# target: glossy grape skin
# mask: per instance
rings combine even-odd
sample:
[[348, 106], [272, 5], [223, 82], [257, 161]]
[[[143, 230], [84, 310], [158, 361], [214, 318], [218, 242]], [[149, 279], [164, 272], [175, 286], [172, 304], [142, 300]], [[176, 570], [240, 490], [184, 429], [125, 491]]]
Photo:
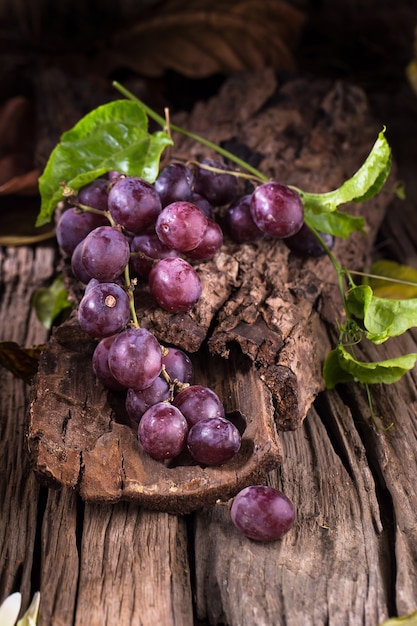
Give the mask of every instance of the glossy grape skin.
[[80, 210], [75, 207], [71, 207], [64, 211], [58, 221], [56, 228], [56, 236], [58, 244], [63, 252], [70, 256], [72, 255], [76, 247], [91, 231], [100, 226], [108, 226], [109, 222], [105, 215], [101, 215], [94, 213]]
[[201, 385], [191, 385], [178, 393], [174, 399], [173, 403], [184, 415], [190, 428], [199, 421], [209, 419], [225, 417], [225, 410], [221, 401], [215, 392], [208, 387]]
[[102, 211], [107, 211], [108, 207], [108, 193], [109, 181], [103, 178], [98, 178], [80, 189], [77, 196], [77, 203]]
[[111, 226], [102, 226], [89, 233], [85, 238], [82, 245], [81, 259], [86, 271], [91, 277], [96, 278], [101, 281], [112, 281], [119, 277], [123, 272], [129, 261], [130, 255], [130, 249], [128, 240], [118, 229]]
[[233, 523], [239, 531], [249, 538], [259, 541], [274, 541], [279, 539], [291, 529], [295, 520], [295, 511], [292, 502], [283, 494], [272, 487], [260, 485], [253, 485], [245, 488], [238, 493], [233, 500], [231, 508], [231, 518]]
[[159, 460], [169, 459], [177, 457], [185, 448], [187, 439], [188, 429], [187, 423], [184, 417], [177, 408], [168, 403], [162, 402], [149, 408], [142, 417], [139, 423], [138, 430], [138, 438], [144, 450], [152, 457]]
[[227, 230], [232, 239], [239, 243], [251, 243], [261, 240], [265, 235], [257, 226], [253, 220], [250, 208], [252, 194], [246, 194], [235, 201], [228, 209], [225, 216], [225, 221]]
[[210, 466], [217, 465], [221, 465], [233, 458], [239, 450], [241, 445], [241, 437], [239, 431], [231, 422], [224, 418], [220, 417], [211, 418], [200, 420], [191, 427], [187, 439], [187, 447], [192, 457], [197, 463]]
[[163, 351], [162, 362], [166, 372], [172, 381], [178, 381], [182, 383], [190, 384], [192, 382], [193, 374], [193, 366], [191, 361], [187, 354], [178, 348], [172, 347], [165, 347]]
[[277, 182], [273, 181], [259, 185], [252, 194], [250, 209], [253, 220], [259, 229], [263, 232], [273, 237], [280, 238], [290, 237], [300, 230], [304, 222], [304, 209], [299, 195], [294, 191], [288, 187]]
[[193, 191], [194, 177], [192, 172], [185, 164], [174, 162], [164, 168], [160, 173], [154, 183], [154, 187], [160, 197], [163, 208], [177, 200], [190, 201]]
[[159, 260], [164, 258], [178, 256], [177, 252], [163, 244], [155, 232], [151, 233], [146, 233], [142, 235], [135, 236], [131, 242], [130, 246], [131, 252], [130, 263], [134, 273], [140, 277], [147, 278], [154, 264], [154, 260]]
[[151, 406], [169, 399], [170, 397], [170, 388], [168, 383], [160, 376], [158, 376], [149, 387], [142, 390], [128, 389], [125, 403], [125, 407], [128, 414], [132, 421], [139, 423], [139, 422], [143, 415]]
[[[217, 173], [201, 167], [197, 167], [194, 173], [194, 192], [202, 195], [210, 202], [212, 206], [223, 206], [233, 201], [237, 196], [239, 188], [237, 179], [234, 175]], [[229, 170], [223, 162], [212, 159], [204, 159], [200, 163], [221, 170]]]
[[200, 208], [203, 212], [208, 218], [214, 219], [214, 209], [210, 202], [203, 196], [194, 192], [191, 197], [191, 202]]
[[86, 292], [80, 302], [78, 309], [78, 322], [83, 331], [91, 336], [97, 338], [107, 337], [113, 335], [123, 329], [127, 324], [130, 318], [129, 298], [126, 293], [120, 286], [113, 283], [100, 283]]
[[85, 268], [85, 267], [82, 261], [82, 251], [83, 239], [76, 247], [73, 252], [71, 256], [71, 266], [72, 272], [76, 279], [82, 283], [87, 285], [92, 278]]
[[110, 370], [115, 378], [123, 385], [127, 388], [140, 389], [144, 389], [150, 386], [161, 372], [162, 366], [162, 354], [160, 345], [152, 333], [145, 329], [141, 328], [133, 328], [122, 331], [116, 338], [110, 348], [108, 358]]
[[[318, 258], [325, 255], [326, 251], [305, 223], [304, 223], [300, 230], [294, 235], [285, 239], [284, 242], [290, 250], [301, 256]], [[319, 233], [328, 249], [332, 249], [335, 242], [335, 237], [331, 234], [323, 233]]]
[[164, 208], [158, 217], [155, 227], [156, 233], [161, 241], [167, 246], [180, 252], [186, 252], [197, 247], [202, 240], [207, 227], [208, 219], [204, 213], [195, 205], [189, 202], [181, 201], [177, 201], [170, 204]]
[[220, 226], [213, 220], [208, 218], [207, 227], [202, 239], [196, 248], [187, 252], [186, 254], [190, 259], [197, 260], [208, 260], [214, 257], [221, 249], [223, 242], [223, 233]]
[[151, 270], [148, 277], [149, 290], [159, 306], [164, 309], [171, 312], [183, 312], [192, 309], [200, 297], [202, 292], [202, 287], [200, 279], [194, 268], [186, 261], [178, 257], [172, 257], [163, 259], [157, 262]]
[[120, 225], [128, 231], [134, 234], [141, 234], [145, 232], [147, 228], [154, 224], [162, 208], [160, 197], [152, 185], [143, 179], [136, 177], [122, 177], [113, 185], [109, 192], [108, 203], [109, 211], [116, 223]]
[[115, 391], [121, 391], [126, 388], [116, 380], [109, 369], [108, 360], [108, 352], [114, 340], [117, 335], [111, 335], [113, 336], [106, 337], [100, 340], [93, 353], [92, 362], [93, 371], [95, 375], [105, 388]]

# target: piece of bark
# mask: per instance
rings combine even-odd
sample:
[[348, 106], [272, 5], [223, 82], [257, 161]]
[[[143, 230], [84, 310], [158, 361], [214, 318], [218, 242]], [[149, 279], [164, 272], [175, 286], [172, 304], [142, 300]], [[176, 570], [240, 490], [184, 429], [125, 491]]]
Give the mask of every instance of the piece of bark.
[[130, 424], [123, 410], [124, 396], [108, 393], [94, 376], [91, 366], [91, 359], [96, 343], [81, 331], [75, 320], [59, 326], [42, 354], [30, 415], [27, 445], [38, 476], [49, 484], [57, 486], [64, 485], [78, 489], [84, 500], [115, 502], [119, 500], [134, 500], [148, 508], [182, 513], [213, 504], [218, 499], [227, 499], [244, 486], [263, 479], [269, 470], [281, 463], [281, 453], [273, 419], [273, 408], [270, 394], [249, 363], [237, 358], [229, 361], [208, 356], [205, 367], [196, 362], [195, 367], [198, 382], [215, 390], [224, 401], [227, 414], [242, 431], [242, 444], [238, 453], [228, 464], [218, 467], [201, 467], [187, 458], [180, 461], [165, 463], [153, 459], [143, 451], [137, 439], [136, 430]]

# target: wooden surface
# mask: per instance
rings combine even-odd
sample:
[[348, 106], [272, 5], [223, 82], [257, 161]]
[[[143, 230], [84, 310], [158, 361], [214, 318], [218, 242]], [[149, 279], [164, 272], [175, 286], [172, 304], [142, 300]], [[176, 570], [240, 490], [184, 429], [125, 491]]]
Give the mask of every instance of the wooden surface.
[[[227, 502], [184, 516], [146, 510], [133, 503], [101, 504], [85, 502], [70, 488], [55, 490], [40, 486], [30, 468], [26, 451], [26, 429], [30, 392], [27, 386], [2, 368], [0, 382], [0, 500], [2, 504], [0, 530], [0, 600], [16, 589], [23, 593], [23, 606], [27, 606], [34, 591], [41, 590], [40, 626], [127, 625], [133, 624], [259, 626], [325, 626], [376, 626], [390, 615], [409, 613], [417, 608], [417, 536], [416, 375], [415, 370], [394, 386], [373, 388], [374, 412], [381, 419], [380, 428], [373, 426], [364, 390], [353, 385], [320, 394], [300, 427], [293, 431], [280, 433], [284, 461], [280, 469], [270, 474], [267, 482], [282, 489], [293, 501], [297, 510], [296, 526], [281, 542], [261, 545], [244, 538], [231, 526]], [[0, 340], [11, 340], [25, 346], [38, 345], [48, 338], [30, 308], [32, 292], [51, 278], [57, 261], [55, 248], [41, 245], [34, 248], [1, 248]], [[391, 206], [381, 233], [398, 259], [416, 264], [417, 239], [413, 203], [396, 203]], [[378, 358], [386, 358], [407, 351], [417, 351], [417, 335], [413, 330], [394, 342], [378, 347]], [[321, 313], [323, 320], [334, 312], [328, 301]], [[391, 430], [382, 429], [393, 421]], [[407, 258], [403, 260], [401, 241]]]

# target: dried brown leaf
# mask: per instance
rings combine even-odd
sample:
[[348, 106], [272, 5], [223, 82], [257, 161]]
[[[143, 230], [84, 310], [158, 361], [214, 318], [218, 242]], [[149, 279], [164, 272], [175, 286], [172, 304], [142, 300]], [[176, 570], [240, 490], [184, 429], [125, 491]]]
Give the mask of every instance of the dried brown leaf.
[[299, 10], [280, 0], [232, 0], [227, 3], [210, 0], [199, 0], [191, 4], [185, 0], [171, 0], [164, 3], [159, 11], [117, 34], [112, 39], [114, 54], [113, 63], [126, 66], [144, 75], [160, 77], [168, 68], [192, 78], [206, 77], [214, 73], [227, 73], [269, 67], [284, 69], [294, 69], [293, 51], [297, 43], [305, 18]]

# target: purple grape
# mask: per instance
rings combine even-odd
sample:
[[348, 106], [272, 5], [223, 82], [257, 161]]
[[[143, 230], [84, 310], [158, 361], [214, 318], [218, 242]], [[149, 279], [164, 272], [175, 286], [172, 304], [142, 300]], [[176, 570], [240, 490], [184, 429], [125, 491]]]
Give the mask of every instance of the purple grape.
[[78, 321], [82, 330], [93, 337], [98, 338], [108, 337], [122, 330], [127, 324], [130, 318], [129, 299], [125, 291], [119, 286], [113, 283], [100, 283], [86, 292], [80, 302], [78, 310]]
[[178, 257], [172, 257], [163, 259], [157, 262], [151, 270], [148, 277], [149, 288], [151, 293], [160, 307], [171, 312], [182, 312], [192, 309], [200, 297], [202, 292], [202, 287], [200, 279], [194, 268], [186, 261]]
[[252, 195], [250, 208], [253, 220], [259, 229], [263, 232], [271, 236], [278, 238], [285, 238], [293, 235], [300, 230], [304, 222], [304, 209], [299, 195], [294, 191], [288, 187], [277, 182], [273, 181], [259, 185], [255, 190]]
[[223, 242], [223, 233], [219, 225], [212, 219], [208, 218], [207, 227], [202, 240], [197, 247], [191, 250], [186, 253], [189, 258], [195, 260], [208, 260], [214, 257], [221, 249]]
[[264, 237], [264, 233], [258, 228], [254, 221], [250, 210], [251, 198], [251, 194], [247, 194], [236, 200], [228, 209], [225, 217], [226, 227], [232, 239], [240, 243], [249, 243], [258, 241]]
[[148, 227], [154, 224], [162, 208], [159, 195], [151, 184], [140, 178], [136, 177], [122, 177], [113, 185], [109, 193], [108, 202], [109, 210], [115, 222], [133, 234], [141, 234], [145, 232]]
[[[204, 196], [210, 202], [212, 206], [223, 206], [233, 201], [237, 196], [239, 188], [237, 179], [234, 175], [228, 174], [217, 173], [201, 167], [197, 167], [194, 176], [195, 181], [194, 188], [194, 192]], [[200, 164], [218, 169], [228, 171], [227, 167], [223, 162], [211, 159], [204, 159]]]
[[115, 391], [121, 391], [126, 388], [116, 380], [110, 371], [108, 363], [108, 352], [114, 340], [117, 335], [111, 335], [113, 336], [103, 338], [97, 345], [93, 353], [92, 362], [93, 372], [103, 385], [105, 388]]
[[111, 226], [102, 226], [94, 230], [87, 235], [83, 242], [81, 256], [82, 263], [86, 271], [90, 276], [102, 281], [113, 281], [121, 275], [129, 261], [130, 255], [130, 249], [128, 241], [124, 235], [118, 229]]
[[70, 256], [72, 255], [76, 247], [91, 231], [100, 226], [108, 226], [109, 222], [105, 215], [101, 215], [71, 207], [64, 212], [59, 219], [56, 228], [56, 237], [59, 245], [63, 252]]
[[237, 428], [227, 419], [220, 417], [215, 417], [201, 420], [194, 424], [190, 429], [187, 439], [188, 450], [195, 461], [204, 465], [220, 465], [228, 461], [236, 455], [240, 448], [241, 444], [241, 437]]
[[193, 368], [192, 363], [187, 354], [178, 348], [173, 347], [164, 348], [162, 359], [162, 363], [165, 367], [166, 372], [172, 381], [178, 381], [182, 383], [190, 384], [192, 382], [193, 372]]
[[[297, 254], [303, 256], [309, 256], [317, 258], [326, 254], [326, 251], [305, 223], [304, 223], [300, 230], [294, 235], [283, 240], [288, 248]], [[332, 249], [335, 242], [335, 238], [332, 234], [322, 233], [320, 232], [319, 234], [328, 248]]]
[[147, 410], [142, 417], [139, 423], [138, 430], [138, 438], [144, 450], [152, 457], [159, 460], [169, 459], [177, 457], [185, 448], [187, 439], [188, 429], [187, 423], [184, 417], [178, 409], [165, 401], [154, 405]]
[[141, 390], [129, 389], [126, 396], [125, 407], [129, 417], [138, 424], [143, 415], [151, 406], [169, 399], [170, 397], [170, 385], [159, 375], [148, 388]]
[[291, 529], [295, 520], [295, 511], [292, 502], [281, 492], [269, 486], [255, 485], [244, 488], [236, 495], [231, 506], [231, 518], [233, 523], [239, 531], [249, 538], [260, 541], [274, 541], [279, 539]]
[[71, 258], [71, 266], [72, 272], [77, 280], [84, 284], [89, 283], [92, 278], [86, 270], [82, 261], [82, 253], [83, 239], [76, 247], [73, 252]]
[[122, 173], [116, 170], [112, 170], [107, 173], [107, 175], [108, 181], [112, 184], [116, 183], [120, 178], [124, 177], [126, 176]]
[[107, 211], [108, 207], [108, 193], [109, 181], [103, 178], [98, 178], [79, 190], [77, 197], [77, 203], [88, 206], [101, 211]]
[[178, 200], [189, 201], [191, 200], [194, 177], [192, 172], [185, 164], [174, 162], [165, 167], [160, 173], [154, 183], [154, 187], [161, 199], [162, 206], [164, 207], [173, 202]]
[[209, 201], [203, 196], [194, 192], [191, 197], [191, 202], [200, 208], [207, 217], [213, 219], [214, 217], [214, 211], [213, 207]]
[[206, 386], [198, 385], [192, 385], [179, 392], [174, 399], [173, 403], [184, 415], [190, 428], [200, 421], [209, 419], [225, 417], [225, 412], [223, 404], [215, 392]]
[[155, 227], [156, 233], [161, 241], [167, 246], [180, 252], [186, 252], [197, 247], [202, 240], [207, 227], [208, 219], [202, 211], [195, 205], [189, 202], [181, 201], [177, 201], [170, 204], [164, 208], [158, 217]]
[[127, 388], [140, 389], [144, 389], [150, 386], [159, 375], [162, 368], [162, 354], [160, 345], [152, 333], [145, 329], [141, 328], [133, 328], [122, 331], [116, 338], [110, 347], [108, 360], [110, 370], [114, 377], [123, 385]]
[[177, 252], [163, 244], [155, 232], [135, 236], [130, 245], [131, 252], [130, 263], [133, 270], [140, 277], [147, 278], [154, 264], [154, 261], [169, 257], [178, 256]]

